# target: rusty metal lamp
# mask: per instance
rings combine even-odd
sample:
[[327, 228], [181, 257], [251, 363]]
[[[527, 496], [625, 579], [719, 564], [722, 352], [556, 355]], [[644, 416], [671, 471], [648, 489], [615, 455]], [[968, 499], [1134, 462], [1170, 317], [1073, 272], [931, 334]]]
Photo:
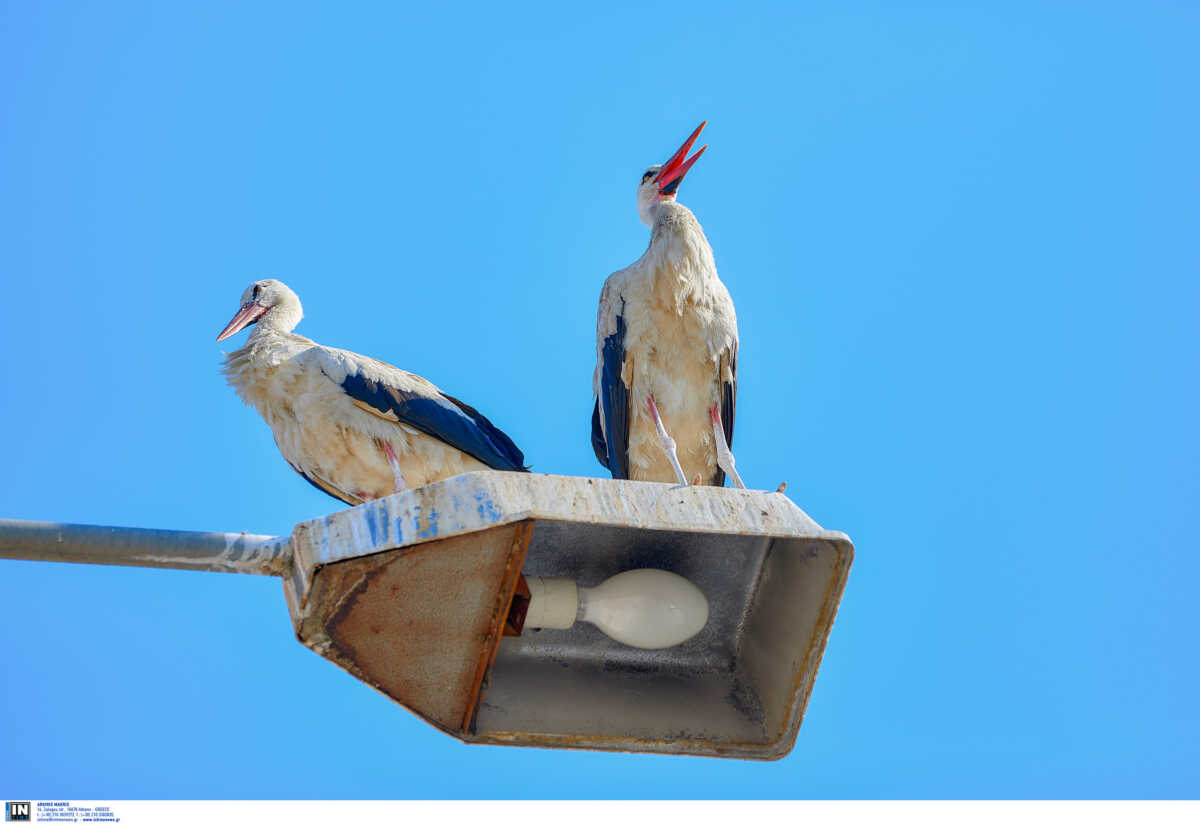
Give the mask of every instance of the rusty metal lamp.
[[[843, 533], [823, 530], [780, 493], [517, 473], [479, 472], [459, 476], [297, 525], [290, 537], [163, 532], [0, 521], [0, 557], [279, 574], [299, 641], [450, 735], [470, 743], [556, 747], [769, 759], [785, 756], [793, 747], [853, 558], [853, 545]], [[659, 570], [685, 579], [684, 585], [651, 581], [654, 586], [691, 586], [706, 610], [682, 642], [647, 650], [608, 636], [579, 608], [583, 621], [573, 622], [570, 586], [589, 588], [637, 569]], [[560, 614], [546, 618], [547, 602]], [[560, 592], [548, 601], [547, 586]]]

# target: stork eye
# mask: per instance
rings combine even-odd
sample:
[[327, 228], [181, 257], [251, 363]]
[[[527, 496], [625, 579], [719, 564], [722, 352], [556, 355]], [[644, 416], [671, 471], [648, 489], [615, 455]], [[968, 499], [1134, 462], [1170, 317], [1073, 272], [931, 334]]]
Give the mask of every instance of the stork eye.
[[643, 183], [655, 175], [654, 171], [648, 171], [643, 174], [642, 181]]
[[261, 285], [255, 284], [251, 294], [252, 299], [257, 299], [262, 289]]

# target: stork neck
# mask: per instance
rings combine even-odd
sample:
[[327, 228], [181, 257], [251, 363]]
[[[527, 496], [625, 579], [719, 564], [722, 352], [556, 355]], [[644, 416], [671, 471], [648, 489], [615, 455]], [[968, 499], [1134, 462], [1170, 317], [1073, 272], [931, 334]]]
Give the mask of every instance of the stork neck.
[[677, 201], [675, 197], [667, 197], [656, 202], [650, 207], [649, 212], [652, 227], [656, 226], [661, 222], [665, 220], [670, 220], [672, 215], [678, 214], [681, 212], [691, 215], [691, 211]]
[[652, 212], [653, 225], [650, 243], [647, 254], [656, 270], [665, 263], [675, 270], [715, 269], [712, 252], [702, 229], [691, 210], [671, 199], [655, 204]]
[[301, 305], [298, 300], [293, 301], [283, 301], [277, 304], [264, 314], [251, 332], [251, 336], [261, 336], [271, 334], [286, 334], [291, 332], [303, 317]]

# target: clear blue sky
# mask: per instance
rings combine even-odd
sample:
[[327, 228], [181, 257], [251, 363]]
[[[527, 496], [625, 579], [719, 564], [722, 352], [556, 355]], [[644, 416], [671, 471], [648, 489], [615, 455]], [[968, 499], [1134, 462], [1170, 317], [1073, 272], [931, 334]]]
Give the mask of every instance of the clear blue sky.
[[299, 332], [416, 370], [484, 411], [515, 439], [537, 471], [600, 475], [588, 441], [596, 300], [604, 277], [638, 257], [649, 237], [633, 206], [640, 171], [665, 158], [702, 118], [710, 148], [679, 191], [704, 224], [742, 326], [737, 464], [752, 487], [789, 482], [789, 495], [821, 524], [851, 534], [858, 555], [794, 753], [778, 764], [477, 747], [447, 739], [294, 641], [278, 580], [196, 573], [2, 562], [0, 795], [40, 798], [549, 797], [1195, 797], [1200, 748], [1196, 507], [1200, 498], [1197, 371], [1200, 13], [1192, 3], [863, 3], [446, 5], [41, 3], [0, 7], [0, 517], [151, 527], [279, 533], [340, 506], [290, 472], [261, 420], [223, 384], [217, 335], [249, 281], [275, 275], [296, 288], [308, 312]]

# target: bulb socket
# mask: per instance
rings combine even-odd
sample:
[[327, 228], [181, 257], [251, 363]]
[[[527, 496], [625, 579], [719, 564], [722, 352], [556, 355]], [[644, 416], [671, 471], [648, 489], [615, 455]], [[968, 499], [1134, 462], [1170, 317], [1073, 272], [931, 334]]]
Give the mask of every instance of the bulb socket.
[[579, 598], [578, 587], [572, 579], [563, 577], [526, 577], [530, 592], [530, 601], [525, 620], [525, 628], [569, 629], [574, 623], [579, 609]]

